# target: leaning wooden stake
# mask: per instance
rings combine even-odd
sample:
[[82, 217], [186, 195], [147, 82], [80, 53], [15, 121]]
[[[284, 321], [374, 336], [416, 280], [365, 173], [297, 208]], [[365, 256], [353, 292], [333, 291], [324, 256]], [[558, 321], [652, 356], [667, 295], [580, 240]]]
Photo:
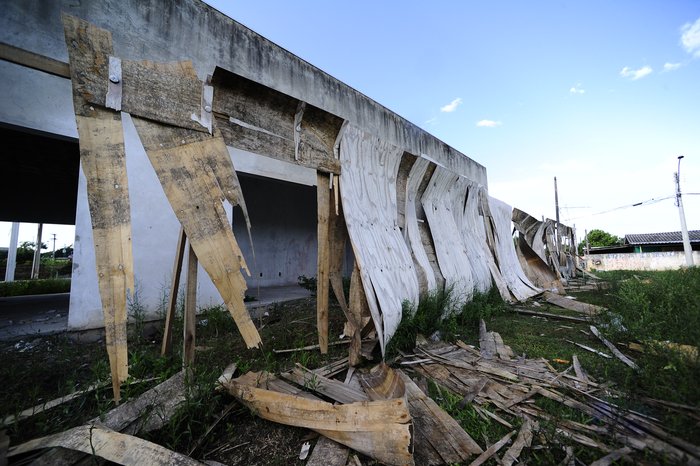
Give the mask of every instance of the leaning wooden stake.
[[316, 294], [317, 302], [317, 323], [320, 352], [325, 355], [328, 350], [328, 325], [330, 256], [329, 229], [330, 195], [329, 183], [330, 182], [328, 173], [317, 172], [317, 214], [318, 224], [317, 229], [318, 247], [317, 266], [318, 264], [317, 279], [317, 290]]
[[171, 352], [172, 344], [172, 328], [177, 305], [177, 298], [179, 290], [180, 278], [184, 256], [186, 239], [186, 234], [181, 226], [178, 240], [173, 268], [171, 285], [167, 312], [165, 320], [164, 334], [162, 344], [161, 353], [162, 357]]
[[183, 351], [183, 368], [193, 364], [195, 357], [195, 339], [196, 317], [197, 278], [197, 273], [198, 263], [197, 258], [191, 245], [189, 247], [188, 259], [187, 280], [184, 308]]

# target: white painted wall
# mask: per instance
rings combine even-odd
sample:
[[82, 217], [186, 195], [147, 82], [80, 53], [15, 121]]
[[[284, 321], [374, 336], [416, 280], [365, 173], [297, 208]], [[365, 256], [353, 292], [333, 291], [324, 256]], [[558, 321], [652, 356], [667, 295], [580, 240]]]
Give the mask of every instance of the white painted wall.
[[[585, 258], [587, 269], [592, 270], [608, 271], [613, 270], [668, 270], [677, 269], [686, 265], [685, 256], [683, 251], [672, 251], [670, 252], [654, 252], [632, 253], [602, 254], [589, 255]], [[700, 251], [693, 251], [693, 259], [695, 264], [700, 263]]]

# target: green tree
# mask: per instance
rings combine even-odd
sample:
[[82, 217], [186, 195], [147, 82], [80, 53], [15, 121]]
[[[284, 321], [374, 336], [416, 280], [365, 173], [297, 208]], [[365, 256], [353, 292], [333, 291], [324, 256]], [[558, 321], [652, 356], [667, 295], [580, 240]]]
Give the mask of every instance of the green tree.
[[[622, 244], [622, 239], [603, 230], [599, 229], [594, 229], [589, 231], [587, 237], [590, 247], [614, 246]], [[583, 253], [586, 243], [586, 237], [579, 243], [578, 248], [579, 254]]]

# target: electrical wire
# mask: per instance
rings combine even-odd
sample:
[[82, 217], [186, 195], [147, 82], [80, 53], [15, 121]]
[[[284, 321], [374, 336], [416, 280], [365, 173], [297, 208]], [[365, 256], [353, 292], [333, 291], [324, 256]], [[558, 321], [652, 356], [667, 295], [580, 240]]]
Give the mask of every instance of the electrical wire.
[[[673, 195], [660, 198], [654, 198], [640, 202], [635, 203], [626, 205], [599, 212], [581, 216], [572, 218], [566, 219], [567, 222], [573, 220], [606, 214], [612, 212], [629, 208], [653, 204], [676, 197], [674, 194]], [[700, 193], [683, 193], [689, 195], [695, 195]]]

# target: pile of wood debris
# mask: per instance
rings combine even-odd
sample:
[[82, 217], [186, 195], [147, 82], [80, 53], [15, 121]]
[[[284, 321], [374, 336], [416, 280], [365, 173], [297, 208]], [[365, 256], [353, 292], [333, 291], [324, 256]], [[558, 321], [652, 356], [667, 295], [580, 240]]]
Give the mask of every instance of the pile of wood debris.
[[[645, 414], [621, 408], [610, 401], [620, 395], [587, 375], [574, 355], [571, 367], [559, 372], [545, 360], [516, 357], [497, 332], [489, 332], [481, 321], [479, 350], [458, 340], [455, 345], [442, 342], [416, 347], [412, 354], [404, 354], [393, 363], [394, 369], [383, 363], [368, 370], [349, 368], [348, 357], [313, 371], [300, 366], [278, 375], [265, 372], [248, 372], [234, 379], [235, 365], [230, 366], [219, 379], [219, 389], [225, 389], [261, 418], [278, 423], [311, 429], [321, 434], [312, 450], [308, 444], [301, 453], [309, 465], [361, 465], [357, 452], [386, 464], [481, 464], [492, 458], [505, 465], [514, 464], [524, 449], [542, 447], [563, 448], [567, 455], [564, 464], [577, 464], [573, 448], [547, 444], [547, 437], [539, 432], [542, 424], [553, 425], [557, 435], [601, 453], [596, 465], [610, 464], [619, 459], [631, 460], [636, 453], [646, 450], [672, 463], [700, 464], [700, 448], [665, 431], [659, 420]], [[120, 464], [203, 464], [193, 459], [132, 435], [158, 428], [183, 398], [183, 378], [181, 374], [86, 425], [10, 448], [8, 456], [13, 457], [39, 448], [58, 447], [39, 458], [45, 463], [71, 464], [81, 457], [76, 451], [101, 457]], [[480, 445], [428, 395], [427, 380], [461, 397], [461, 406], [471, 405], [478, 414], [510, 429], [509, 433], [493, 444]], [[555, 419], [535, 402], [540, 396], [582, 413], [589, 422]]]

